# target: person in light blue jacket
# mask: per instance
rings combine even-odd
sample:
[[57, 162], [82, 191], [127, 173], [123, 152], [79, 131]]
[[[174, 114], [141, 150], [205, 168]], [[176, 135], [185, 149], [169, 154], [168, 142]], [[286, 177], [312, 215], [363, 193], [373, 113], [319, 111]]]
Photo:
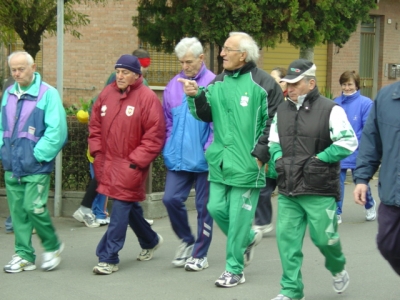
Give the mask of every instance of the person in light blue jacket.
[[[345, 71], [340, 77], [339, 82], [342, 89], [342, 95], [333, 100], [344, 109], [347, 115], [348, 119], [356, 134], [359, 146], [363, 129], [373, 104], [371, 99], [360, 94], [360, 79], [359, 74], [355, 71]], [[352, 154], [341, 161], [340, 184], [341, 192], [340, 199], [337, 203], [337, 214], [338, 224], [342, 224], [342, 208], [344, 197], [344, 187], [348, 168], [350, 169], [353, 177], [358, 152], [358, 147]], [[366, 221], [372, 221], [376, 219], [376, 203], [372, 196], [370, 187], [368, 184], [367, 199], [365, 205]]]
[[[184, 267], [188, 271], [199, 271], [208, 267], [207, 254], [212, 237], [212, 231], [213, 221], [207, 209], [209, 195], [208, 168], [204, 153], [213, 138], [211, 125], [195, 119], [189, 111], [186, 96], [183, 91], [182, 84], [177, 78], [194, 79], [199, 85], [206, 86], [215, 78], [214, 74], [205, 67], [203, 48], [197, 38], [184, 38], [175, 46], [175, 52], [182, 66], [182, 71], [169, 82], [163, 94], [163, 107], [166, 123], [166, 143], [163, 150], [163, 155], [167, 171], [163, 202], [167, 209], [173, 230], [181, 241], [172, 263], [175, 267]], [[184, 203], [187, 199], [193, 184], [196, 192], [195, 198], [197, 213], [197, 239], [193, 235], [189, 225], [186, 207]]]
[[55, 88], [42, 81], [41, 75], [35, 71], [36, 66], [31, 55], [26, 52], [19, 51], [11, 54], [7, 60], [15, 83], [6, 89], [2, 97], [0, 123], [0, 144], [2, 165], [5, 171], [5, 181], [8, 204], [10, 209], [15, 235], [15, 253], [9, 263], [4, 266], [4, 271], [10, 273], [35, 270], [35, 250], [32, 246], [31, 237], [33, 228], [35, 228], [44, 248], [43, 259], [41, 268], [46, 271], [52, 270], [58, 266], [61, 260], [60, 256], [63, 246], [55, 232], [47, 206], [47, 202], [50, 183], [50, 175], [54, 168], [55, 158], [67, 141], [67, 129], [66, 114], [59, 95]]

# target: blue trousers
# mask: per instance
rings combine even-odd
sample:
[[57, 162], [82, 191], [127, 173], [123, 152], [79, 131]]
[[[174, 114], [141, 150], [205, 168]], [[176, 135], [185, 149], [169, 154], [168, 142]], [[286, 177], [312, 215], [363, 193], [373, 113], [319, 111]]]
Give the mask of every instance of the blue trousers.
[[[95, 215], [97, 219], [106, 219], [107, 217], [106, 213], [105, 215], [106, 207], [106, 199], [107, 197], [105, 195], [98, 193], [97, 194], [94, 200], [93, 199], [92, 210], [93, 214]], [[90, 173], [92, 178], [94, 178], [94, 170], [93, 165], [94, 164], [90, 163]]]
[[99, 258], [99, 262], [105, 262], [115, 264], [119, 264], [119, 257], [118, 252], [122, 249], [125, 242], [128, 224], [134, 232], [138, 239], [140, 245], [142, 249], [152, 249], [158, 244], [158, 237], [157, 233], [153, 231], [151, 227], [143, 216], [143, 211], [138, 202], [129, 202], [117, 200], [114, 200], [113, 203], [110, 220], [107, 230], [100, 241], [97, 247], [96, 254]]
[[255, 222], [254, 220], [255, 225], [261, 226], [270, 224], [272, 221], [272, 213], [273, 213], [272, 209], [271, 198], [272, 194], [275, 189], [277, 184], [275, 179], [270, 178], [266, 178], [266, 186], [263, 188], [261, 188], [258, 202], [257, 207], [255, 214]]
[[378, 209], [378, 233], [376, 239], [378, 248], [383, 257], [387, 260], [395, 272], [400, 275], [400, 209], [399, 207], [386, 205], [381, 202]]
[[[347, 169], [341, 169], [340, 176], [340, 187], [341, 191], [340, 200], [337, 204], [337, 214], [340, 215], [342, 214], [342, 207], [344, 199], [344, 187], [347, 174]], [[368, 185], [368, 190], [366, 196], [367, 200], [365, 205], [365, 209], [370, 209], [374, 204], [374, 200], [372, 196], [371, 191], [369, 184]], [[354, 178], [354, 169], [351, 169], [353, 180]]]
[[[194, 245], [192, 256], [196, 258], [206, 257], [212, 238], [212, 232], [213, 220], [208, 212], [207, 207], [209, 196], [209, 183], [207, 180], [208, 172], [197, 173], [182, 171], [168, 171], [166, 177], [165, 191], [163, 201], [168, 213], [172, 227], [176, 235], [184, 242]], [[197, 213], [197, 239], [195, 239], [191, 231], [189, 224], [187, 211], [184, 203], [188, 197], [194, 183], [196, 193], [195, 202]]]

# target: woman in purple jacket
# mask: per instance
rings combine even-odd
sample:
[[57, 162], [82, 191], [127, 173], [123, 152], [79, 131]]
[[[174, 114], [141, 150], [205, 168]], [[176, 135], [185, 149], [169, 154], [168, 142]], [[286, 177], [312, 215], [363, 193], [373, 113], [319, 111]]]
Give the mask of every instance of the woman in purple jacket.
[[[344, 109], [347, 115], [348, 119], [354, 130], [358, 140], [358, 144], [360, 145], [361, 134], [373, 103], [371, 99], [360, 94], [360, 79], [359, 74], [355, 71], [345, 71], [340, 77], [339, 82], [342, 89], [342, 95], [333, 100]], [[349, 168], [352, 172], [352, 176], [356, 165], [356, 160], [358, 153], [358, 147], [354, 153], [341, 161], [340, 183], [341, 187], [341, 197], [339, 202], [337, 202], [337, 214], [338, 224], [342, 223], [341, 213], [342, 215], [342, 206], [344, 198], [344, 184], [346, 177], [347, 171]], [[367, 200], [365, 205], [366, 213], [366, 221], [372, 221], [376, 219], [376, 204], [371, 193], [370, 187], [368, 185]]]

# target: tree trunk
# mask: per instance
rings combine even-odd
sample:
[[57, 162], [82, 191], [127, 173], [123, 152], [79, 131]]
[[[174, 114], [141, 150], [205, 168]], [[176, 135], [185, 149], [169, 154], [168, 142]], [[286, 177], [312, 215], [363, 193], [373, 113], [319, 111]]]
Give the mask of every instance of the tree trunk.
[[312, 47], [309, 47], [305, 48], [300, 48], [299, 58], [308, 60], [312, 62], [314, 62], [314, 48]]

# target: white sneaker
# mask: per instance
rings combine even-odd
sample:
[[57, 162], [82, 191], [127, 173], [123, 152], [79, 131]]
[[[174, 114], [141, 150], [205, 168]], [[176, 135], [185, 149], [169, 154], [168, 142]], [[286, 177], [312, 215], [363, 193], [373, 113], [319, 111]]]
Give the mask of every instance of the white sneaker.
[[83, 221], [87, 227], [91, 228], [95, 228], [100, 227], [100, 224], [96, 222], [96, 219], [93, 213], [88, 213], [84, 215], [83, 220]]
[[85, 214], [79, 209], [77, 209], [72, 216], [79, 222], [83, 223], [84, 222], [83, 218]]
[[256, 247], [261, 241], [263, 236], [261, 231], [255, 231], [255, 235], [252, 242], [248, 245], [244, 253], [244, 267], [247, 267], [251, 262], [254, 256], [255, 245]]
[[372, 221], [376, 219], [376, 203], [374, 199], [374, 203], [373, 205], [370, 209], [366, 209], [366, 220], [368, 221]]
[[334, 291], [340, 294], [345, 291], [349, 284], [349, 276], [346, 270], [344, 270], [334, 276], [333, 277], [333, 287]]
[[275, 298], [271, 299], [272, 300], [305, 300], [305, 297], [301, 298], [302, 299], [296, 298], [291, 298], [286, 296], [282, 294], [277, 295]]
[[338, 224], [342, 224], [342, 219], [341, 215], [337, 215], [337, 222]]
[[61, 262], [61, 258], [60, 255], [64, 248], [64, 243], [61, 243], [59, 249], [55, 251], [49, 252], [45, 252], [42, 254], [43, 260], [41, 267], [43, 270], [48, 271], [52, 270], [57, 267], [60, 263]]
[[95, 222], [101, 225], [108, 225], [110, 222], [110, 218], [108, 217], [104, 219], [98, 218], [95, 219]]
[[29, 271], [37, 269], [36, 268], [36, 264], [35, 266], [34, 262], [30, 262], [22, 258], [19, 255], [15, 254], [12, 257], [12, 259], [8, 264], [4, 266], [3, 270], [8, 273], [18, 273], [24, 271]]
[[260, 231], [263, 233], [261, 234], [266, 234], [270, 232], [274, 229], [274, 227], [272, 223], [264, 225], [255, 225], [252, 227], [254, 231]]
[[207, 257], [197, 258], [196, 258], [191, 257], [187, 259], [185, 265], [185, 270], [188, 271], [200, 271], [209, 267], [208, 260], [207, 262]]
[[182, 242], [178, 247], [173, 261], [171, 263], [177, 267], [183, 267], [186, 263], [187, 259], [190, 257], [193, 250], [194, 245], [189, 245], [185, 242]]
[[146, 221], [150, 226], [153, 225], [154, 221], [155, 220], [149, 219], [145, 219]]

